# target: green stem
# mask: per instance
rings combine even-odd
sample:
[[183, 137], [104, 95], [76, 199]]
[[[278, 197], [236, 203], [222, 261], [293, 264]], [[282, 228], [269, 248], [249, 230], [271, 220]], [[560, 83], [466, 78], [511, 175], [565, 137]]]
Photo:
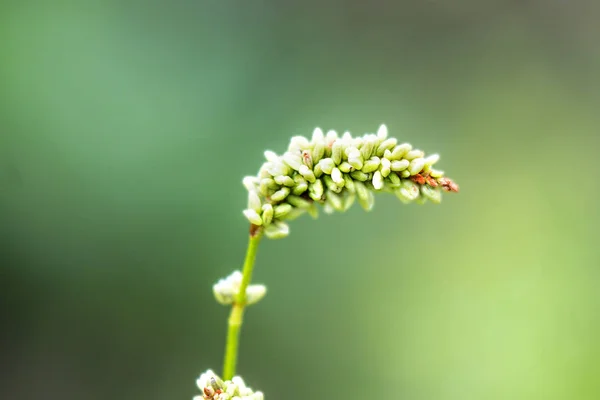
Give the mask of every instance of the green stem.
[[228, 330], [224, 361], [223, 372], [223, 380], [230, 380], [235, 374], [237, 359], [239, 339], [243, 318], [244, 311], [246, 304], [246, 290], [251, 281], [258, 245], [262, 236], [260, 232], [250, 233], [246, 256], [242, 272], [243, 276], [240, 290], [232, 307], [228, 322]]

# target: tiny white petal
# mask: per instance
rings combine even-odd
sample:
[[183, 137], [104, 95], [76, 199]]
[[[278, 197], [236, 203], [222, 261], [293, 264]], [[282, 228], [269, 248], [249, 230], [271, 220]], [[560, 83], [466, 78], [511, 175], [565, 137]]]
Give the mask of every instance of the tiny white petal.
[[329, 130], [326, 135], [326, 140], [327, 142], [331, 142], [337, 139], [338, 137], [337, 132], [334, 130]]
[[245, 176], [242, 181], [247, 190], [255, 190], [258, 186], [260, 181], [258, 177], [252, 176]]
[[383, 179], [382, 175], [380, 171], [376, 171], [373, 176], [372, 182], [374, 189], [379, 190], [381, 190], [383, 187]]
[[317, 127], [313, 130], [312, 139], [313, 142], [322, 141], [324, 140], [324, 134], [321, 128]]
[[279, 161], [279, 157], [275, 152], [268, 150], [264, 152], [264, 155], [267, 160], [271, 162], [277, 162]]
[[381, 124], [377, 132], [377, 136], [380, 140], [384, 140], [387, 138], [388, 134], [388, 130], [386, 125], [385, 124]]

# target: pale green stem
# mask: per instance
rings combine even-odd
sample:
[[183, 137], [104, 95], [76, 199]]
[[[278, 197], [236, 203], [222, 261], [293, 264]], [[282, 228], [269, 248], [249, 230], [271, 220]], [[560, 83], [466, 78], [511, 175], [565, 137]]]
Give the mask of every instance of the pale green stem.
[[223, 374], [222, 379], [229, 380], [235, 375], [237, 359], [239, 339], [243, 318], [244, 311], [246, 304], [246, 290], [251, 281], [258, 245], [262, 236], [260, 232], [255, 232], [255, 234], [250, 234], [247, 251], [242, 273], [243, 277], [239, 292], [233, 304], [228, 322], [228, 330], [223, 369]]

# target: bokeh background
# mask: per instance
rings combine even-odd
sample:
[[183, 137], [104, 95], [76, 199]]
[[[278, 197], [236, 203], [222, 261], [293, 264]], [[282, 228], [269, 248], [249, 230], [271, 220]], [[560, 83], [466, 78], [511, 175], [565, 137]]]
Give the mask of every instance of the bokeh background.
[[207, 367], [220, 372], [228, 310], [213, 301], [210, 285], [243, 263], [248, 226], [241, 213], [247, 198], [240, 179], [259, 170], [265, 148], [283, 152], [291, 135], [310, 135], [315, 126], [362, 134], [385, 122], [394, 137], [443, 156], [438, 166], [461, 185], [461, 194], [445, 196], [442, 205], [402, 205], [392, 196], [380, 196], [368, 215], [356, 206], [348, 214], [293, 221], [289, 239], [261, 243], [254, 280], [269, 285], [267, 299], [248, 310], [242, 338], [239, 371], [250, 385], [265, 392], [267, 399], [600, 399], [600, 257], [597, 173], [600, 119], [600, 3], [575, 1], [273, 1], [15, 1], [0, 2], [0, 344], [0, 399], [189, 399], [199, 393], [194, 380]]

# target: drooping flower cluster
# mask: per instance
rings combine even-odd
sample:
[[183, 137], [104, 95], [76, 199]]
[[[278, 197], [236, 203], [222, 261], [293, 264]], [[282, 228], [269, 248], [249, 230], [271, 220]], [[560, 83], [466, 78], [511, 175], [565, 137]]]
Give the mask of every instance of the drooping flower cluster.
[[[215, 284], [213, 286], [213, 293], [216, 299], [220, 304], [227, 305], [232, 304], [237, 296], [241, 286], [243, 277], [242, 273], [236, 269], [232, 274], [225, 278], [221, 279]], [[246, 305], [254, 304], [263, 298], [266, 294], [266, 286], [261, 284], [250, 284], [246, 289]]]
[[459, 187], [441, 171], [431, 168], [439, 159], [439, 155], [435, 154], [426, 157], [423, 151], [414, 148], [408, 143], [398, 144], [397, 138], [389, 138], [386, 125], [381, 125], [376, 134], [366, 134], [361, 137], [352, 137], [348, 131], [340, 137], [333, 129], [325, 134], [320, 128], [315, 128], [311, 140], [301, 136], [293, 136], [287, 151], [280, 156], [270, 150], [265, 152], [266, 161], [261, 167], [257, 176], [246, 176], [243, 182], [248, 191], [248, 207], [243, 213], [255, 229], [262, 229], [269, 238], [281, 238], [289, 235], [289, 227], [284, 221], [294, 219], [306, 212], [316, 217], [318, 204], [323, 204], [325, 212], [345, 211], [351, 207], [355, 200], [368, 212], [374, 204], [374, 192], [384, 191], [393, 193], [404, 203], [415, 201], [422, 203], [428, 200], [438, 204], [441, 200], [441, 190], [457, 192]]
[[264, 400], [264, 396], [262, 392], [259, 391], [255, 392], [250, 388], [246, 386], [242, 378], [238, 376], [233, 377], [232, 380], [223, 381], [211, 370], [207, 370], [205, 373], [201, 374], [197, 381], [197, 385], [203, 394], [200, 396], [195, 396], [192, 400]]

